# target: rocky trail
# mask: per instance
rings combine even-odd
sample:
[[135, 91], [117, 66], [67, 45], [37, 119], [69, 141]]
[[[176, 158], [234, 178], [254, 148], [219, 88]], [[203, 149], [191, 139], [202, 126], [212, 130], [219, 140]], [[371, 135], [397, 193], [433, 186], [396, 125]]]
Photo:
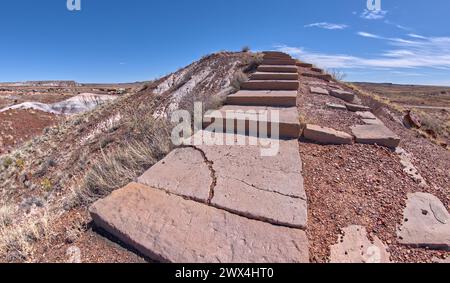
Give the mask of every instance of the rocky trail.
[[[437, 262], [446, 260], [450, 246], [449, 183], [448, 172], [417, 166], [416, 159], [420, 153], [419, 144], [425, 149], [432, 146], [411, 136], [391, 118], [347, 86], [337, 82], [329, 75], [309, 64], [292, 59], [289, 55], [278, 52], [265, 52], [263, 62], [237, 92], [228, 96], [223, 108], [205, 114], [202, 129], [132, 183], [93, 204], [90, 211], [94, 224], [131, 249], [152, 260], [164, 262], [355, 262]], [[448, 165], [448, 153], [443, 149], [432, 154], [442, 155], [438, 161]], [[216, 140], [213, 145], [200, 142], [212, 137]], [[268, 154], [275, 147], [278, 154]]]

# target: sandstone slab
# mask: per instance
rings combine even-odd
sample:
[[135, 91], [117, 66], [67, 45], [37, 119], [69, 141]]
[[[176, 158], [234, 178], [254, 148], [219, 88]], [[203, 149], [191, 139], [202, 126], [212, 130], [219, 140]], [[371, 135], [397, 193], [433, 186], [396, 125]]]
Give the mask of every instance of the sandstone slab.
[[422, 247], [436, 249], [450, 250], [450, 215], [446, 208], [438, 198], [430, 194], [424, 193], [416, 193], [414, 194], [409, 194], [403, 217], [404, 218], [402, 226], [399, 229], [397, 234], [399, 238], [399, 242], [406, 245], [417, 247]]
[[368, 238], [366, 228], [359, 226], [351, 226], [343, 229], [344, 235], [341, 235], [338, 244], [331, 246], [331, 257], [330, 259], [332, 263], [390, 263], [390, 255], [387, 250], [387, 248], [378, 237], [375, 236], [373, 244]]
[[346, 106], [341, 104], [328, 103], [325, 105], [329, 108], [339, 110], [347, 110], [347, 107]]
[[332, 76], [328, 74], [314, 73], [302, 73], [302, 76], [315, 78], [327, 81], [328, 82], [332, 80]]
[[300, 67], [306, 68], [310, 68], [314, 66], [313, 65], [309, 63], [299, 62], [298, 61], [296, 65]]
[[298, 73], [298, 70], [297, 66], [289, 66], [271, 65], [259, 65], [257, 69], [258, 72], [266, 72], [285, 73]]
[[[186, 195], [186, 192], [209, 192], [209, 203], [214, 206], [245, 217], [294, 228], [305, 228], [307, 224], [307, 205], [302, 174], [302, 164], [297, 140], [283, 141], [285, 140], [256, 139], [256, 143], [251, 143], [251, 138], [247, 136], [228, 134], [213, 136], [214, 142], [206, 141], [214, 134], [207, 131], [201, 131], [186, 141], [185, 145], [190, 147], [181, 150], [195, 149], [201, 154], [209, 168], [205, 171], [213, 177], [213, 183], [207, 179], [197, 185], [196, 190], [186, 187], [181, 191], [176, 187], [167, 187], [162, 190], [191, 199], [195, 199], [190, 195]], [[179, 165], [162, 160], [158, 166], [167, 168], [163, 171], [171, 171], [171, 168], [180, 168], [179, 170], [172, 170], [172, 178], [179, 179], [179, 177], [197, 171], [206, 170], [202, 164], [195, 164], [189, 168], [181, 169]], [[155, 170], [151, 168], [140, 181], [144, 180], [143, 184], [152, 184], [151, 178], [159, 178], [158, 174], [161, 169]], [[263, 155], [261, 150], [271, 148], [275, 149], [272, 155]], [[183, 164], [189, 162], [189, 156], [185, 155], [186, 160], [175, 162]]]
[[305, 232], [295, 229], [277, 226], [262, 222], [251, 220], [199, 203], [181, 198], [150, 187], [132, 183], [125, 188], [115, 191], [108, 197], [97, 202], [89, 209], [95, 224], [108, 232], [126, 244], [134, 248], [149, 258], [162, 262], [185, 263], [263, 263], [267, 262], [290, 263], [308, 262], [308, 242]]
[[145, 172], [142, 176], [137, 179], [139, 183], [166, 191], [185, 197], [206, 203], [210, 196], [210, 186], [213, 182], [209, 167], [201, 152], [192, 148], [180, 148], [174, 150], [170, 153], [162, 160]]
[[357, 104], [347, 103], [345, 104], [348, 110], [354, 112], [365, 111], [369, 111], [371, 110], [370, 107], [365, 106]]
[[352, 132], [356, 139], [356, 142], [366, 144], [375, 144], [391, 148], [396, 148], [400, 142], [400, 138], [394, 133], [384, 125], [360, 125], [352, 127]]
[[347, 102], [353, 102], [355, 98], [355, 94], [351, 92], [339, 90], [337, 88], [336, 90], [332, 90], [330, 94], [335, 97], [343, 100]]
[[251, 75], [251, 80], [298, 80], [298, 74], [294, 73], [281, 73], [261, 72], [256, 72]]
[[345, 132], [342, 132], [329, 128], [308, 124], [304, 130], [303, 135], [306, 139], [322, 144], [353, 144], [353, 137]]
[[368, 125], [379, 125], [384, 126], [384, 123], [380, 120], [377, 118], [375, 119], [362, 119], [363, 122]]
[[327, 89], [319, 87], [310, 87], [310, 92], [314, 94], [329, 95], [329, 91]]
[[362, 119], [369, 119], [376, 120], [378, 119], [373, 113], [368, 111], [363, 111], [365, 112], [356, 112], [356, 116], [357, 115]]
[[229, 95], [227, 98], [226, 103], [232, 105], [257, 106], [294, 107], [297, 103], [297, 91], [238, 91], [237, 93]]
[[293, 59], [270, 58], [264, 58], [263, 62], [261, 63], [264, 65], [287, 65], [294, 66], [296, 65], [296, 61]]
[[285, 53], [277, 51], [264, 51], [263, 54], [265, 59], [268, 58], [266, 59], [276, 58], [291, 59], [291, 56]]
[[[226, 105], [219, 110], [205, 114], [203, 125], [205, 130], [214, 126], [216, 131], [227, 132], [231, 132], [245, 134], [259, 135], [259, 129], [262, 127], [267, 130], [269, 137], [274, 135], [278, 132], [279, 137], [295, 139], [299, 138], [301, 129], [297, 107], [277, 107], [255, 106], [248, 106]], [[258, 133], [254, 132], [258, 130]]]
[[299, 86], [299, 81], [293, 80], [250, 80], [252, 81], [243, 82], [241, 85], [241, 89], [244, 90], [298, 90]]

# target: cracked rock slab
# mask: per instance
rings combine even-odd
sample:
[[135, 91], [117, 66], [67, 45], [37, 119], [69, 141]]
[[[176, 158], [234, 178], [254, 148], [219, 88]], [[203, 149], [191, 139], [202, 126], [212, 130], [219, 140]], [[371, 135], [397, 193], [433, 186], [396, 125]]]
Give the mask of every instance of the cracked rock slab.
[[252, 220], [223, 211], [203, 204], [166, 193], [160, 190], [138, 184], [133, 183], [112, 193], [109, 197], [98, 201], [89, 209], [95, 224], [111, 234], [127, 245], [134, 248], [144, 255], [159, 262], [186, 263], [304, 263], [309, 261], [308, 248], [308, 242], [305, 232], [301, 230], [277, 226], [262, 222]]
[[[160, 162], [158, 171], [149, 170], [145, 175], [145, 183], [141, 177], [138, 181], [147, 184], [153, 184], [152, 178], [173, 178], [177, 179], [181, 176], [200, 174], [199, 170], [204, 172], [200, 173], [204, 178], [195, 183], [196, 188], [178, 186], [164, 187], [166, 191], [192, 199], [196, 199], [190, 193], [199, 191], [205, 196], [210, 190], [211, 180], [209, 176], [211, 169], [215, 178], [210, 201], [212, 205], [252, 219], [260, 220], [289, 227], [304, 228], [307, 222], [306, 195], [303, 185], [302, 168], [302, 163], [300, 158], [298, 140], [266, 140], [273, 142], [273, 148], [278, 150], [271, 156], [263, 156], [261, 152], [263, 141], [257, 138], [257, 145], [252, 145], [248, 142], [253, 138], [229, 133], [222, 135], [222, 145], [191, 145], [193, 148], [184, 148], [180, 150], [189, 149], [190, 154], [184, 154], [183, 160], [175, 159]], [[200, 163], [184, 168], [178, 164], [189, 164], [193, 149], [202, 153], [212, 168]], [[229, 139], [234, 140], [243, 139], [245, 144], [225, 145]], [[201, 131], [191, 138], [192, 140], [212, 133]], [[172, 173], [162, 177], [158, 176], [160, 171]]]
[[366, 228], [359, 226], [351, 226], [343, 229], [343, 235], [340, 236], [339, 241], [336, 245], [331, 246], [331, 256], [330, 261], [333, 263], [390, 263], [390, 255], [387, 250], [387, 248], [378, 237], [375, 236], [373, 244], [368, 238]]
[[397, 233], [400, 243], [411, 246], [418, 247], [424, 247], [436, 249], [450, 250], [450, 216], [446, 208], [438, 198], [430, 194], [424, 193], [416, 193], [414, 194], [409, 194], [405, 210], [403, 216], [403, 223]]
[[138, 179], [138, 183], [160, 189], [185, 197], [206, 203], [209, 199], [210, 191], [209, 185], [213, 182], [209, 168], [203, 157], [201, 152], [193, 148], [180, 148], [174, 150], [167, 156], [148, 170]]

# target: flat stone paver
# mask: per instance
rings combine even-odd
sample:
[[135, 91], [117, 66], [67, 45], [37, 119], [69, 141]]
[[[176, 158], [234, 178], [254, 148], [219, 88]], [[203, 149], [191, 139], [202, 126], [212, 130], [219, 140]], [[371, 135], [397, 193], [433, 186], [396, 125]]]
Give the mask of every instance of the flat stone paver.
[[344, 144], [353, 144], [353, 137], [347, 133], [328, 128], [315, 125], [308, 124], [304, 130], [303, 135], [306, 139], [322, 144], [333, 144], [337, 145]]
[[331, 90], [330, 94], [335, 97], [343, 100], [347, 102], [353, 102], [355, 98], [355, 94], [351, 92], [340, 90], [335, 89], [337, 90]]
[[[223, 144], [229, 139], [236, 141], [239, 137], [244, 139], [243, 145], [194, 145], [195, 138], [212, 134], [202, 130], [189, 140], [190, 147], [179, 149], [190, 154], [179, 154], [184, 156], [184, 160], [170, 158], [162, 160], [155, 166], [147, 171], [138, 181], [143, 184], [150, 185], [155, 182], [151, 179], [170, 178], [176, 179], [192, 174], [195, 180], [196, 171], [205, 171], [202, 175], [207, 176], [197, 182], [195, 189], [176, 183], [163, 189], [167, 191], [194, 200], [193, 192], [202, 192], [202, 195], [209, 195], [211, 204], [237, 214], [252, 218], [290, 227], [305, 228], [307, 223], [306, 193], [303, 186], [302, 165], [299, 150], [298, 141], [294, 140], [287, 141], [271, 140], [277, 143], [277, 152], [272, 156], [262, 156], [260, 138], [255, 145], [249, 144], [249, 137], [231, 134], [224, 134], [221, 139]], [[188, 168], [182, 166], [188, 162], [193, 150], [198, 151], [204, 158], [204, 163], [210, 166], [205, 169], [205, 164], [196, 164]], [[172, 172], [171, 176], [159, 177], [161, 172]], [[214, 179], [207, 178], [209, 173]]]
[[241, 89], [244, 90], [298, 90], [299, 86], [299, 81], [293, 80], [252, 80], [245, 82], [241, 83]]
[[390, 255], [387, 251], [387, 247], [382, 242], [379, 238], [375, 236], [373, 244], [368, 238], [366, 228], [359, 226], [350, 226], [342, 230], [344, 231], [336, 245], [330, 246], [331, 254], [330, 261], [333, 263], [390, 263]]
[[416, 193], [412, 194], [409, 194], [403, 217], [403, 223], [397, 233], [400, 243], [411, 246], [437, 249], [450, 250], [450, 216], [446, 208], [438, 198], [430, 194], [424, 193]]
[[347, 111], [347, 110], [346, 106], [341, 104], [328, 103], [325, 105], [329, 108], [339, 110], [343, 110]]
[[292, 107], [296, 106], [297, 102], [297, 91], [238, 91], [237, 93], [229, 95], [226, 100], [226, 103], [232, 105], [257, 106]]
[[127, 245], [131, 246], [144, 255], [161, 262], [185, 263], [304, 263], [309, 261], [308, 242], [305, 232], [301, 230], [272, 225], [264, 222], [252, 220], [190, 200], [166, 193], [160, 190], [134, 183], [114, 192], [106, 198], [98, 201], [89, 209], [95, 224], [108, 232]]
[[371, 110], [370, 107], [365, 106], [363, 105], [348, 103], [345, 104], [348, 110], [354, 112], [365, 111], [369, 111]]
[[370, 119], [375, 120], [379, 119], [371, 112], [367, 111], [360, 111], [356, 112], [356, 114], [357, 115], [362, 119]]
[[319, 87], [310, 87], [310, 92], [314, 94], [327, 95], [329, 95], [329, 91], [327, 89]]
[[[255, 106], [227, 105], [218, 110], [205, 114], [204, 119], [204, 129], [212, 127], [220, 128], [221, 131], [232, 132], [242, 133], [247, 133], [253, 126], [259, 128], [260, 122], [267, 126], [267, 132], [271, 137], [272, 133], [272, 128], [278, 129], [279, 138], [291, 138], [295, 139], [299, 138], [301, 129], [297, 107], [277, 107]], [[267, 122], [261, 122], [261, 118], [259, 114], [266, 117]], [[246, 127], [237, 127], [240, 125], [245, 126]], [[229, 129], [231, 125], [233, 128]]]
[[258, 72], [267, 72], [286, 73], [298, 73], [298, 69], [297, 66], [292, 66], [274, 65], [259, 65], [257, 69]]
[[376, 144], [387, 147], [392, 148], [396, 148], [400, 142], [400, 138], [394, 133], [384, 125], [360, 125], [352, 127], [352, 132], [356, 139], [356, 143], [371, 144]]
[[210, 185], [213, 181], [209, 167], [204, 158], [201, 152], [193, 148], [178, 148], [169, 153], [165, 158], [156, 164], [138, 178], [138, 182], [145, 185], [160, 189], [185, 197], [206, 203], [210, 196]]
[[302, 76], [315, 78], [327, 81], [328, 82], [332, 80], [332, 76], [328, 74], [314, 73], [302, 73]]
[[379, 125], [384, 126], [384, 123], [380, 120], [377, 118], [375, 119], [362, 119], [363, 122], [368, 125]]
[[299, 78], [298, 74], [296, 73], [283, 73], [265, 72], [255, 72], [257, 73], [253, 73], [250, 78], [252, 80], [298, 80]]
[[264, 58], [263, 62], [261, 63], [264, 65], [287, 65], [294, 66], [296, 65], [296, 61], [294, 59], [270, 58]]

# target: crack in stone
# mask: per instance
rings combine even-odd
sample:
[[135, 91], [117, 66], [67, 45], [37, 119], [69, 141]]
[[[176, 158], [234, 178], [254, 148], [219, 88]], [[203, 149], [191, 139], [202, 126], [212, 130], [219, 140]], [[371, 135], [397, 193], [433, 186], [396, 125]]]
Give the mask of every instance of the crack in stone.
[[288, 197], [296, 199], [300, 199], [306, 201], [307, 201], [305, 198], [298, 196], [286, 194], [283, 194], [283, 193], [271, 190], [267, 190], [262, 188], [260, 188], [254, 185], [239, 179], [233, 177], [227, 176], [225, 176], [231, 179], [235, 180], [255, 189], [260, 191], [277, 194], [286, 197]]
[[211, 205], [211, 202], [214, 196], [214, 190], [217, 184], [217, 175], [215, 170], [213, 166], [214, 164], [214, 162], [208, 159], [205, 152], [201, 149], [195, 146], [187, 146], [199, 152], [202, 156], [209, 169], [212, 180], [211, 185], [210, 183], [209, 196], [207, 202], [208, 205]]

